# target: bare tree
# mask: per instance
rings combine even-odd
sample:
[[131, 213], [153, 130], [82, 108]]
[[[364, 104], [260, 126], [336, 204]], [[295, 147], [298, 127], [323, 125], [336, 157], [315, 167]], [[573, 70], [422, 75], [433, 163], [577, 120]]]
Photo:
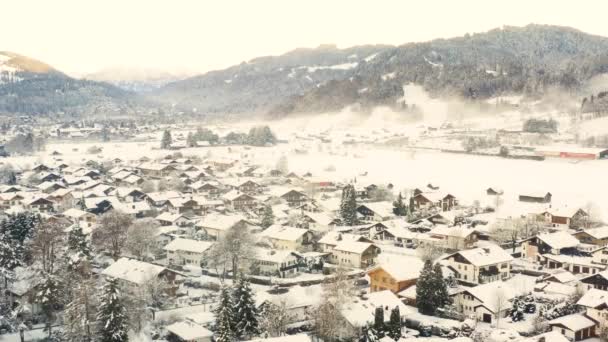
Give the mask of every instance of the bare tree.
[[540, 229], [540, 225], [536, 220], [527, 218], [512, 218], [494, 224], [490, 229], [491, 235], [496, 242], [503, 243], [510, 243], [514, 251], [519, 240], [531, 237], [539, 233]]
[[287, 304], [285, 300], [282, 300], [278, 303], [268, 303], [264, 305], [260, 316], [260, 327], [262, 332], [270, 337], [276, 337], [284, 335], [289, 321], [289, 317], [287, 309]]
[[159, 225], [158, 221], [151, 218], [145, 218], [143, 219], [137, 220], [130, 225], [127, 231], [127, 236], [125, 244], [125, 249], [132, 255], [141, 261], [146, 257], [155, 255], [158, 251], [155, 242], [156, 232], [158, 231]]
[[437, 244], [431, 243], [426, 243], [418, 246], [416, 249], [418, 256], [424, 261], [429, 260], [433, 262], [445, 253], [445, 248]]
[[70, 282], [74, 285], [71, 291], [71, 300], [66, 306], [63, 317], [64, 329], [64, 333], [69, 340], [76, 341], [92, 341], [94, 328], [97, 304], [95, 289], [95, 284], [93, 280], [80, 277], [74, 282]]
[[344, 323], [340, 312], [344, 307], [355, 295], [355, 289], [353, 281], [349, 279], [344, 269], [341, 268], [336, 271], [335, 277], [323, 285], [323, 299], [314, 316], [314, 327], [315, 335], [324, 341], [340, 341], [352, 337], [354, 332], [349, 325]]
[[495, 311], [496, 315], [495, 314], [496, 320], [496, 327], [499, 327], [501, 316], [503, 315], [502, 311], [506, 309], [509, 305], [509, 301], [505, 292], [503, 288], [499, 287], [496, 287], [498, 288], [494, 291], [494, 295], [493, 298]]
[[247, 268], [244, 261], [251, 260], [255, 253], [254, 247], [255, 243], [254, 239], [247, 225], [240, 224], [231, 228], [222, 236], [218, 240], [210, 249], [208, 253], [208, 260], [209, 266], [215, 269], [222, 282], [225, 278], [229, 269], [230, 269], [234, 278], [239, 271]]
[[35, 230], [34, 237], [32, 241], [32, 249], [34, 252], [34, 256], [41, 262], [42, 270], [50, 274], [54, 274], [55, 263], [58, 259], [65, 244], [66, 235], [64, 231], [66, 226], [56, 221], [45, 220], [47, 221], [40, 221]]
[[127, 240], [127, 233], [128, 229], [132, 223], [132, 219], [129, 215], [117, 210], [111, 210], [100, 217], [97, 228], [93, 232], [92, 238], [93, 244], [97, 250], [105, 250], [110, 253], [110, 254], [115, 261], [119, 258]]

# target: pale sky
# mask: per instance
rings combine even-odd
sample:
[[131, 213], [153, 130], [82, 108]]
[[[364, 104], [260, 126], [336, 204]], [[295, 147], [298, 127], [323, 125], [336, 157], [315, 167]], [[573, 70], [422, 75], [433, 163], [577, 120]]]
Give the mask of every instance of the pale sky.
[[311, 0], [301, 1], [279, 0], [198, 0], [51, 0], [0, 0], [0, 50], [11, 51], [39, 59], [65, 72], [72, 73], [87, 73], [110, 67], [134, 67], [169, 70], [193, 70], [201, 72], [226, 67], [259, 56], [280, 54], [297, 47], [315, 47], [323, 43], [333, 43], [341, 47], [363, 44], [401, 44], [409, 42], [451, 37], [507, 25], [519, 26], [533, 23], [571, 26], [589, 33], [608, 36], [607, 1], [567, 0], [423, 0], [418, 1], [400, 0]]

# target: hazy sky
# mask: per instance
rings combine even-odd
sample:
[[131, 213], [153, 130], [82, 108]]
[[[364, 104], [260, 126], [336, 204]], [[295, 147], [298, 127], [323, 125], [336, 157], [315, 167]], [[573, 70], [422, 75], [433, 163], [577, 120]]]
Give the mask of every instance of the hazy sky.
[[173, 70], [190, 70], [203, 71], [226, 67], [257, 56], [280, 54], [297, 47], [315, 47], [322, 43], [334, 43], [341, 47], [372, 43], [396, 44], [462, 35], [468, 32], [478, 32], [505, 25], [522, 25], [533, 23], [573, 26], [586, 32], [608, 36], [607, 1], [563, 0], [437, 0], [433, 1], [387, 0], [361, 1], [357, 0], [311, 0], [301, 1], [279, 0], [207, 0], [175, 0], [171, 1], [131, 0], [0, 0], [0, 50], [7, 50], [37, 58], [69, 73], [86, 73], [109, 67], [121, 66]]

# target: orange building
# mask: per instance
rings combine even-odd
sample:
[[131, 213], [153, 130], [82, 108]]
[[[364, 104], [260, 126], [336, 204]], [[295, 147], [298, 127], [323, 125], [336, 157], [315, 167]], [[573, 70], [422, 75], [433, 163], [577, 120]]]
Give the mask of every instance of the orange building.
[[401, 265], [393, 264], [385, 264], [377, 266], [367, 272], [370, 278], [370, 286], [371, 292], [389, 290], [396, 294], [408, 288], [413, 285], [415, 285], [423, 265], [422, 261], [417, 258], [412, 258], [412, 261], [406, 264], [398, 263]]

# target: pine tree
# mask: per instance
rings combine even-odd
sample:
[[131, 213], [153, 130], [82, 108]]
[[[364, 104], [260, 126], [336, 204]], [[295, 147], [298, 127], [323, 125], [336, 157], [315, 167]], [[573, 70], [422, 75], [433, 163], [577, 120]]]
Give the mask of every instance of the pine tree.
[[398, 306], [396, 306], [396, 307], [392, 309], [389, 322], [386, 331], [387, 329], [387, 335], [393, 339], [398, 341], [401, 337], [401, 326], [400, 311]]
[[443, 277], [441, 267], [439, 263], [436, 263], [434, 266], [432, 275], [433, 281], [434, 296], [435, 308], [440, 308], [445, 306], [451, 303], [447, 287], [447, 283]]
[[380, 339], [379, 338], [376, 331], [373, 326], [369, 325], [366, 325], [366, 326], [362, 328], [361, 337], [360, 335], [359, 342], [376, 342]]
[[400, 192], [397, 198], [397, 199], [393, 204], [393, 213], [397, 216], [406, 216], [407, 214], [407, 208], [404, 203], [403, 200], [401, 193]]
[[343, 188], [341, 201], [340, 208], [340, 215], [342, 219], [342, 224], [348, 226], [354, 226], [357, 222], [357, 207], [355, 190], [353, 185], [349, 184]]
[[66, 255], [68, 267], [69, 270], [73, 271], [80, 268], [83, 264], [85, 262], [91, 259], [92, 253], [90, 241], [84, 233], [80, 226], [74, 226], [68, 233], [68, 237]]
[[418, 279], [416, 283], [416, 304], [419, 312], [423, 314], [430, 315], [434, 314], [435, 310], [435, 303], [433, 293], [434, 292], [433, 285], [433, 268], [431, 260], [427, 260], [424, 264], [423, 268]]
[[192, 132], [189, 132], [187, 136], [186, 142], [188, 147], [196, 147], [197, 143], [197, 142]]
[[415, 205], [414, 196], [410, 196], [409, 199], [409, 203], [408, 210], [409, 214], [413, 214], [415, 211]]
[[165, 130], [162, 137], [161, 142], [161, 149], [168, 149], [170, 148], [172, 143], [172, 139], [171, 134], [169, 130]]
[[236, 328], [234, 332], [235, 337], [242, 339], [248, 339], [259, 334], [260, 332], [258, 320], [259, 314], [255, 302], [254, 295], [250, 287], [250, 283], [241, 276], [237, 283], [233, 293], [235, 308], [234, 312], [235, 316]]
[[216, 342], [230, 342], [235, 340], [235, 320], [234, 307], [231, 292], [228, 287], [224, 286], [221, 291], [220, 296], [219, 303], [215, 311], [216, 321], [215, 326], [216, 330], [215, 339]]
[[40, 304], [43, 313], [46, 319], [46, 326], [45, 328], [49, 335], [49, 340], [52, 336], [52, 324], [54, 323], [56, 307], [61, 303], [62, 285], [59, 278], [56, 275], [45, 273], [43, 279], [38, 288], [38, 291], [35, 296], [36, 302]]
[[271, 206], [267, 205], [264, 209], [263, 216], [262, 215], [261, 225], [263, 228], [267, 228], [274, 224], [274, 214]]
[[100, 328], [97, 334], [100, 342], [124, 342], [128, 341], [128, 320], [125, 306], [119, 292], [118, 284], [116, 279], [108, 279], [102, 290], [97, 318]]
[[385, 331], [386, 329], [384, 321], [384, 308], [381, 306], [375, 308], [374, 317], [374, 323], [373, 327], [376, 333], [379, 338], [383, 338], [385, 335]]

